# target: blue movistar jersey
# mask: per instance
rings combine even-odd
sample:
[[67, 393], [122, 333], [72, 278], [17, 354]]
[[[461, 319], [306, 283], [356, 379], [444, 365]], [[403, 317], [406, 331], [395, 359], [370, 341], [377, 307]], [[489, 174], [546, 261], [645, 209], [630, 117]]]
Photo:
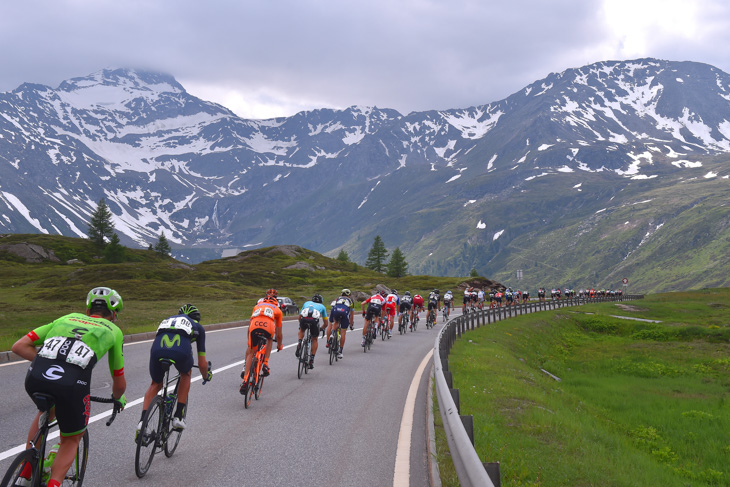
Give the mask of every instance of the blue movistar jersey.
[[319, 303], [316, 303], [312, 301], [308, 301], [303, 304], [301, 309], [303, 310], [310, 307], [315, 309], [320, 312], [320, 314], [323, 318], [327, 318], [328, 317], [326, 308], [323, 304]]

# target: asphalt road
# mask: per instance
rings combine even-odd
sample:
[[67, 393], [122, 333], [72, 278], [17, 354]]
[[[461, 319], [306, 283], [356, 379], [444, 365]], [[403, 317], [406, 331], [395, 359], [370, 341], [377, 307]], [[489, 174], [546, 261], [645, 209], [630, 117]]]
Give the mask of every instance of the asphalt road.
[[[110, 427], [105, 427], [105, 417], [90, 424], [90, 458], [84, 485], [131, 485], [135, 483], [159, 486], [197, 485], [222, 486], [263, 484], [309, 486], [314, 485], [363, 486], [409, 485], [424, 486], [429, 484], [427, 385], [431, 370], [430, 361], [417, 384], [410, 435], [403, 435], [399, 456], [405, 459], [407, 481], [402, 477], [394, 478], [400, 430], [409, 389], [420, 364], [432, 349], [442, 320], [433, 330], [426, 330], [423, 312], [418, 331], [401, 337], [397, 332], [386, 342], [378, 340], [366, 354], [360, 346], [362, 318], [356, 315], [355, 331], [348, 331], [343, 360], [330, 365], [323, 339], [313, 368], [300, 380], [296, 374], [297, 360], [294, 355], [297, 325], [292, 320], [284, 323], [284, 350], [271, 356], [271, 376], [266, 379], [261, 398], [246, 409], [239, 391], [246, 327], [206, 333], [207, 357], [213, 362], [214, 380], [203, 386], [196, 372], [191, 390], [186, 429], [174, 457], [168, 459], [161, 453], [157, 455], [146, 477], [138, 480], [134, 471], [135, 444], [134, 433], [141, 411], [141, 399], [149, 384], [148, 363], [150, 341], [125, 344], [125, 354], [128, 406]], [[23, 443], [35, 408], [23, 389], [28, 362], [0, 365], [0, 383], [4, 392], [0, 396], [0, 472], [4, 472], [13, 456], [12, 451]], [[106, 396], [112, 392], [104, 358], [94, 371], [91, 395]], [[92, 406], [92, 420], [110, 408], [95, 402]]]

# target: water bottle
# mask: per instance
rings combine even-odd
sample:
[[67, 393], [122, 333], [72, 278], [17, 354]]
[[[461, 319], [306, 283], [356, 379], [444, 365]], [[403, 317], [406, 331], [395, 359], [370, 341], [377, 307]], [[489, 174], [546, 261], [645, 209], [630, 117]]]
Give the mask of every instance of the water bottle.
[[43, 461], [43, 474], [44, 478], [49, 478], [51, 473], [51, 468], [59, 449], [59, 445], [56, 444], [51, 447]]
[[165, 406], [166, 414], [171, 417], [173, 410], [172, 412], [175, 401], [175, 397], [174, 394], [168, 394], [165, 399]]

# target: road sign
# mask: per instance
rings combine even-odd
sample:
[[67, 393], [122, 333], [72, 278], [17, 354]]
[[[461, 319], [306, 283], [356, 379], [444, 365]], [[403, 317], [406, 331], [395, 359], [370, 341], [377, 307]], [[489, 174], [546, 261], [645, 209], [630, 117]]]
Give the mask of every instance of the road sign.
[[627, 278], [623, 278], [622, 281], [623, 284], [628, 284], [628, 280]]

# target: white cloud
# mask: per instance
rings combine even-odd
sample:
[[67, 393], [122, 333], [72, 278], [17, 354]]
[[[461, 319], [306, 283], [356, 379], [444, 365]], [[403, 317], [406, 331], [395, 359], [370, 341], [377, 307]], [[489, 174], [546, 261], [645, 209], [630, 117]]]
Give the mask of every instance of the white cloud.
[[500, 100], [551, 73], [599, 61], [643, 57], [706, 62], [730, 72], [730, 58], [717, 46], [730, 45], [730, 4], [724, 0], [615, 0], [530, 2], [527, 9], [524, 2], [460, 0], [441, 2], [418, 0], [360, 2], [280, 0], [271, 3], [258, 0], [207, 2], [192, 0], [124, 1], [61, 0], [44, 2], [0, 2], [0, 43], [11, 48], [0, 50], [0, 92], [14, 89], [25, 81], [56, 86], [63, 80], [115, 66], [158, 70], [173, 74], [191, 94], [222, 104], [245, 118], [270, 118], [318, 108], [343, 108], [354, 105], [396, 109], [402, 112], [470, 107]]

